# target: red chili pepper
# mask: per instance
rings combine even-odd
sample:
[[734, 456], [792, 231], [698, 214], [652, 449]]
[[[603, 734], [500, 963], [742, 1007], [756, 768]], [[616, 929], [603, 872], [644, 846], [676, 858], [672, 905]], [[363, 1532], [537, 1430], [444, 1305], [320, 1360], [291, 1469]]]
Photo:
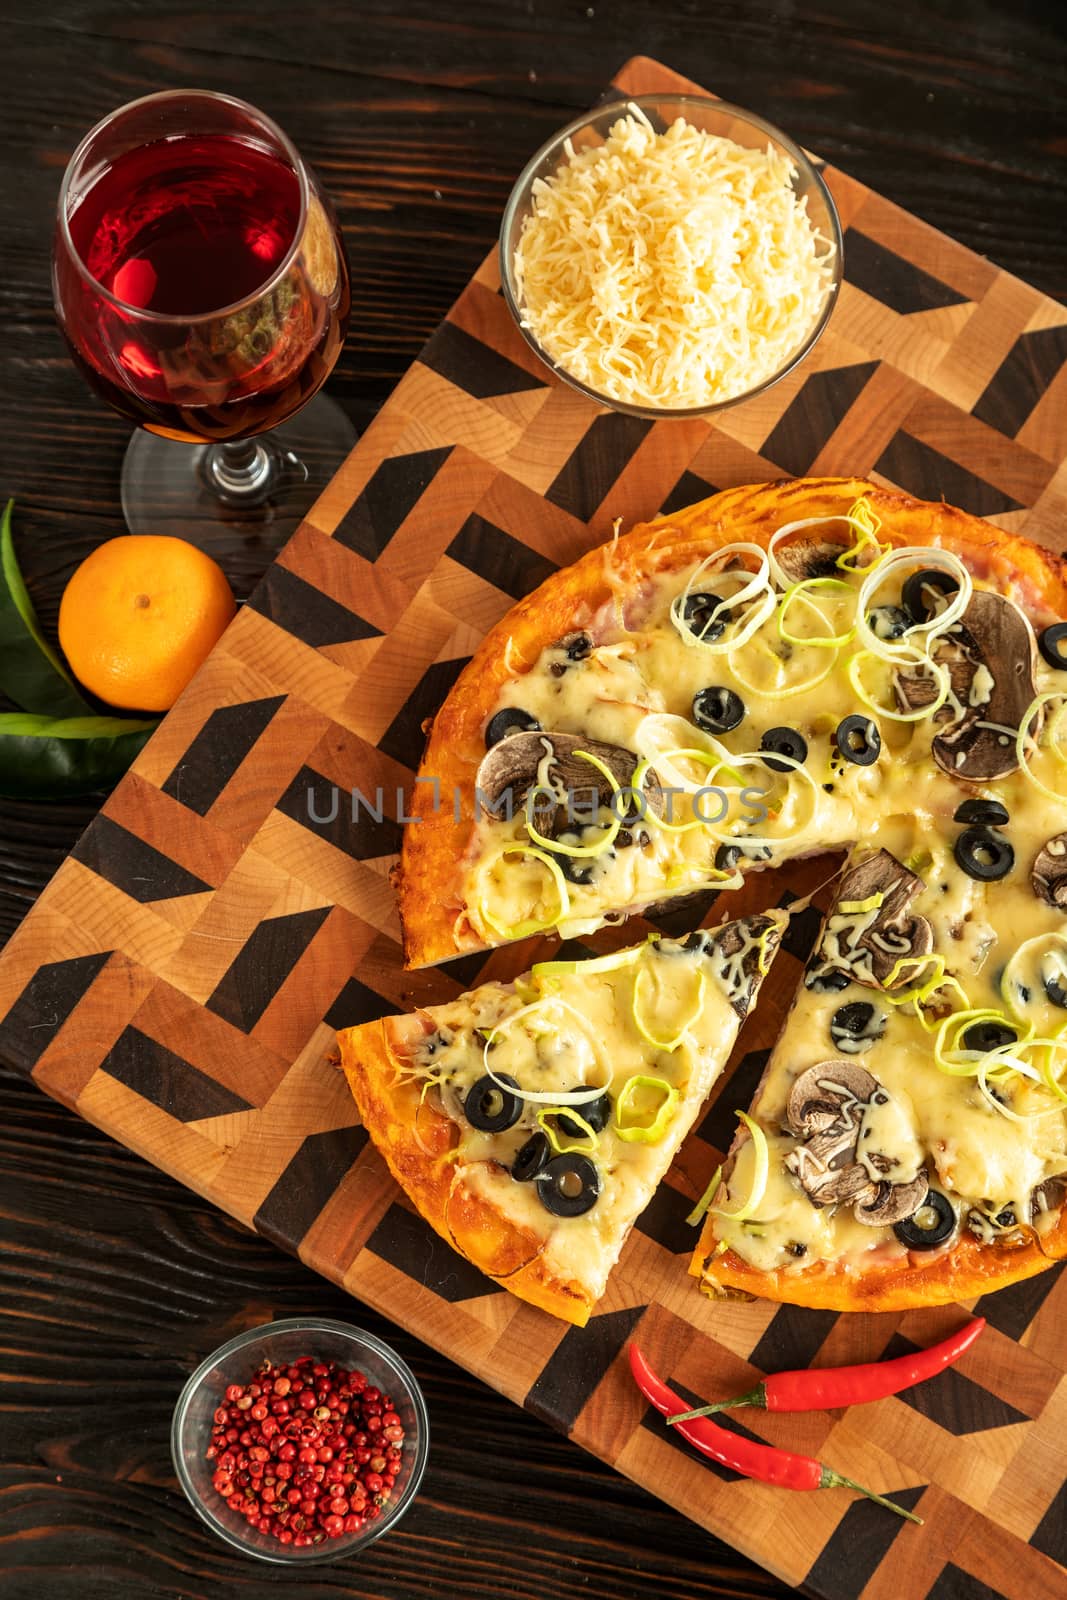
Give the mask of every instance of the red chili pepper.
[[894, 1395], [929, 1378], [953, 1364], [973, 1344], [986, 1325], [985, 1318], [976, 1318], [937, 1345], [891, 1360], [838, 1368], [795, 1370], [772, 1375], [744, 1395], [670, 1416], [667, 1420], [673, 1426], [735, 1407], [752, 1406], [778, 1412], [796, 1412], [827, 1409], [864, 1403]]
[[[747, 1477], [785, 1488], [804, 1490], [844, 1487], [852, 1489], [910, 1521], [921, 1524], [922, 1519], [902, 1507], [829, 1468], [815, 1458], [788, 1452], [728, 1431], [706, 1418], [676, 1425], [676, 1431], [704, 1455]], [[631, 1368], [635, 1380], [644, 1397], [665, 1417], [676, 1414], [680, 1399], [653, 1371], [635, 1343], [629, 1349]]]

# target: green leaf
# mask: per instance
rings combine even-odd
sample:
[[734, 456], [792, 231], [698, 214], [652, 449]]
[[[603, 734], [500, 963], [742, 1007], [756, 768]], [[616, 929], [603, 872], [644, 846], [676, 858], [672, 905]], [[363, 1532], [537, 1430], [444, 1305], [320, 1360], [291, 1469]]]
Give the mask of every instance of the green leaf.
[[0, 690], [27, 711], [58, 718], [79, 716], [91, 712], [92, 708], [79, 692], [57, 654], [43, 636], [15, 556], [11, 527], [13, 501], [9, 500], [0, 523]]
[[129, 767], [158, 723], [154, 721], [92, 715], [58, 719], [23, 713], [0, 713], [0, 795], [21, 798], [68, 798], [110, 787]]

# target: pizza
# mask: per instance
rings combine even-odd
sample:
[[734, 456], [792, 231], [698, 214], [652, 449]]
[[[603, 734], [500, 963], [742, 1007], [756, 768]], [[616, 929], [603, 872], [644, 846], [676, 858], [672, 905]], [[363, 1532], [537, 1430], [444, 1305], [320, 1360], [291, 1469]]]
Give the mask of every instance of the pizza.
[[950, 506], [916, 501], [855, 478], [736, 488], [616, 538], [552, 577], [490, 632], [433, 722], [397, 881], [407, 963], [415, 967], [538, 933], [580, 938], [675, 896], [737, 886], [748, 873], [816, 852], [849, 851], [840, 895], [711, 1206], [694, 1267], [708, 1293], [745, 1292], [840, 1309], [936, 1303], [1008, 1283], [1067, 1253], [1067, 1088], [1067, 573], [1060, 558]]
[[339, 1035], [342, 1063], [364, 1124], [406, 1195], [436, 1231], [480, 1269], [514, 1294], [575, 1324], [585, 1324], [634, 1222], [660, 1183], [725, 1063], [776, 950], [787, 917], [778, 912], [735, 921], [679, 941], [651, 938], [644, 944], [586, 961], [545, 961], [511, 983], [490, 982], [445, 1004], [349, 1029]]

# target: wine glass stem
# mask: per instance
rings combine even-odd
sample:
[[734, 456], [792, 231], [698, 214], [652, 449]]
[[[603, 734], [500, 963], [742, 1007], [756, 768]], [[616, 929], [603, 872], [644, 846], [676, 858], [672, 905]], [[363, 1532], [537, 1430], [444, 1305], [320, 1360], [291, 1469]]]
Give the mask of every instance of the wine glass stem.
[[253, 507], [266, 501], [275, 489], [283, 469], [279, 452], [269, 439], [252, 438], [240, 441], [217, 443], [209, 448], [204, 458], [203, 469], [208, 485], [226, 504]]

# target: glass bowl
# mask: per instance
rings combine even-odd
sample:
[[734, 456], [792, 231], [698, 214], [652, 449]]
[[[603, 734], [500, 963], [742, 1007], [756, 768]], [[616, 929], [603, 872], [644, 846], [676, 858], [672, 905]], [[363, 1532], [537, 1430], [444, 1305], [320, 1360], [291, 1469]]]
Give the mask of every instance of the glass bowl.
[[[653, 420], [669, 417], [686, 418], [708, 415], [763, 393], [801, 362], [817, 342], [832, 313], [841, 283], [843, 254], [841, 224], [830, 191], [807, 155], [787, 136], [762, 118], [724, 101], [696, 95], [653, 95], [614, 100], [571, 122], [536, 152], [513, 187], [503, 216], [500, 237], [500, 269], [503, 294], [521, 332], [536, 354], [562, 381], [600, 405], [625, 414]], [[673, 408], [627, 403], [599, 392], [578, 379], [547, 352], [523, 321], [521, 300], [514, 277], [514, 258], [523, 223], [530, 212], [534, 182], [552, 176], [566, 160], [564, 145], [569, 138], [577, 153], [604, 143], [611, 126], [634, 105], [643, 112], [657, 132], [665, 131], [679, 116], [704, 132], [732, 139], [737, 145], [764, 150], [769, 145], [789, 158], [795, 169], [793, 192], [807, 203], [807, 213], [818, 235], [833, 246], [833, 274], [820, 312], [795, 348], [774, 372], [746, 391], [696, 407]]]
[[[424, 1399], [412, 1372], [392, 1349], [367, 1331], [336, 1321], [310, 1317], [281, 1320], [246, 1331], [218, 1348], [197, 1369], [187, 1381], [175, 1409], [171, 1432], [172, 1459], [182, 1488], [200, 1518], [215, 1533], [238, 1551], [275, 1564], [301, 1565], [334, 1561], [367, 1547], [395, 1526], [416, 1496], [425, 1470], [429, 1447], [429, 1421]], [[212, 1486], [213, 1464], [205, 1459], [214, 1413], [230, 1383], [247, 1383], [265, 1357], [275, 1365], [287, 1365], [307, 1355], [362, 1371], [374, 1386], [389, 1394], [405, 1431], [401, 1469], [382, 1515], [355, 1531], [319, 1545], [295, 1548], [251, 1527], [242, 1515], [232, 1510]]]

